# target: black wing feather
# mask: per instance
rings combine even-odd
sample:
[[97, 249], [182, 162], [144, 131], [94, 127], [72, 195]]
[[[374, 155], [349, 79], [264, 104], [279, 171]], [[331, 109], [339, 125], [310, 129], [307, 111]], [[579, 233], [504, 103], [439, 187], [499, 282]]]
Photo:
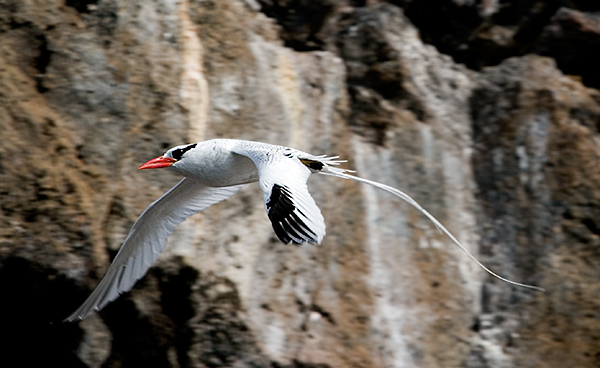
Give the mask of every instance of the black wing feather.
[[274, 231], [281, 241], [287, 244], [291, 243], [298, 244], [309, 242], [317, 243], [317, 236], [306, 224], [302, 219], [303, 214], [294, 204], [292, 196], [288, 188], [275, 183], [272, 188], [270, 197], [266, 204], [268, 216], [271, 221]]

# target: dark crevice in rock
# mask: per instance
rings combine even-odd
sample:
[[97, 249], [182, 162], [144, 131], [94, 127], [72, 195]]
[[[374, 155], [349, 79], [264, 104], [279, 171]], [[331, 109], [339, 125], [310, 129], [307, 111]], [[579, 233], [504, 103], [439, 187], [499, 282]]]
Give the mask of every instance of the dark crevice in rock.
[[598, 223], [594, 219], [588, 218], [586, 218], [582, 220], [582, 223], [586, 226], [588, 230], [594, 234], [599, 235], [600, 235], [600, 227]]
[[368, 141], [380, 146], [384, 146], [386, 141], [386, 134], [388, 126], [393, 126], [394, 122], [394, 117], [393, 113], [381, 109], [379, 106], [383, 98], [372, 90], [360, 87], [348, 87], [353, 108], [350, 115], [349, 120], [350, 125], [355, 133], [362, 135]]
[[583, 83], [588, 87], [600, 88], [600, 73], [598, 73], [598, 65], [600, 65], [600, 13], [588, 14], [562, 7], [552, 18], [550, 23], [546, 25], [538, 43], [532, 50], [536, 53], [554, 58], [559, 68], [566, 74], [580, 76]]
[[200, 276], [198, 270], [188, 266], [184, 266], [179, 269], [177, 273], [165, 273], [162, 269], [156, 268], [155, 273], [159, 281], [159, 286], [161, 290], [161, 301], [163, 312], [173, 320], [177, 324], [183, 324], [195, 315], [195, 311], [191, 300], [192, 294], [192, 288], [194, 284]]
[[600, 61], [600, 22], [594, 12], [600, 11], [600, 2], [589, 0], [574, 1], [566, 0], [541, 1], [537, 0], [502, 0], [495, 6], [491, 1], [488, 5], [479, 1], [468, 4], [462, 1], [442, 0], [423, 0], [419, 1], [391, 0], [389, 2], [403, 8], [407, 16], [419, 30], [421, 37], [425, 43], [432, 44], [442, 53], [452, 56], [455, 61], [475, 70], [499, 64], [505, 59], [530, 53], [536, 53], [554, 58], [558, 66], [564, 73], [579, 75], [587, 86], [600, 88], [600, 81], [596, 67]]
[[298, 360], [294, 359], [291, 364], [289, 364], [283, 365], [276, 362], [272, 362], [271, 367], [274, 368], [331, 368], [331, 366], [327, 364], [321, 363], [313, 363], [305, 362]]
[[35, 81], [37, 90], [41, 93], [49, 91], [44, 85], [45, 76], [47, 69], [50, 64], [53, 53], [50, 47], [46, 34], [52, 30], [54, 26], [50, 26], [46, 29], [41, 29], [35, 24], [29, 21], [17, 20], [13, 18], [9, 24], [11, 30], [15, 30], [17, 35], [16, 37], [18, 46], [22, 48], [22, 53], [21, 66]]
[[174, 332], [174, 343], [179, 364], [183, 367], [194, 365], [190, 361], [189, 352], [193, 342], [194, 332], [188, 322], [196, 313], [192, 299], [192, 288], [194, 284], [200, 276], [199, 272], [194, 268], [187, 266], [183, 266], [175, 272], [165, 272], [165, 270], [158, 268], [154, 268], [154, 273], [159, 281], [159, 287], [161, 291], [161, 303], [163, 311], [175, 323]]
[[227, 279], [208, 274], [200, 280], [200, 288], [202, 296], [202, 304], [197, 306], [196, 316], [189, 323], [194, 326], [193, 348], [199, 361], [208, 367], [239, 366], [259, 367], [267, 365], [267, 360], [256, 344], [254, 337], [239, 314], [241, 307], [239, 296], [235, 284]]
[[496, 65], [508, 57], [520, 55], [530, 52], [552, 15], [559, 9], [558, 1], [543, 2], [534, 0], [528, 1], [505, 1], [496, 9], [488, 9], [493, 14], [486, 14], [481, 4], [468, 6], [458, 2], [443, 0], [414, 1], [405, 7], [406, 14], [419, 30], [424, 41], [437, 47], [440, 52], [450, 55], [459, 63], [464, 63], [467, 67], [478, 70], [485, 66]]
[[[75, 305], [80, 294], [73, 283], [55, 270], [21, 257], [14, 256], [3, 258], [0, 267], [0, 294], [2, 298], [0, 305], [0, 320], [1, 332], [4, 337], [2, 345], [2, 359], [10, 365], [18, 362], [17, 366], [28, 367], [39, 367], [48, 365], [48, 362], [60, 362], [60, 367], [86, 367], [75, 353], [83, 334], [82, 330], [73, 324], [64, 324], [59, 321], [65, 316], [64, 305]], [[36, 348], [32, 354], [32, 346]]]
[[[159, 368], [171, 366], [168, 357], [168, 351], [174, 339], [172, 325], [166, 322], [160, 314], [149, 316], [142, 314], [132, 299], [132, 294], [124, 294], [115, 301], [109, 304], [100, 314], [113, 336], [110, 355], [102, 366], [106, 368], [117, 367], [154, 367]], [[134, 289], [140, 291], [144, 288], [145, 280], [140, 280]]]
[[332, 314], [327, 311], [319, 305], [314, 304], [310, 306], [311, 311], [313, 311], [319, 313], [326, 320], [333, 325], [336, 325], [336, 322]]
[[118, 24], [118, 16], [119, 6], [115, 0], [105, 0], [97, 5], [93, 13], [85, 19], [86, 23], [95, 28], [98, 35], [102, 40], [102, 43], [105, 48], [109, 48], [113, 41]]
[[389, 2], [403, 8], [406, 15], [419, 30], [422, 40], [437, 47], [440, 52], [452, 55], [457, 59], [466, 58], [462, 56], [464, 45], [469, 42], [475, 30], [482, 24], [483, 20], [478, 13], [478, 8], [475, 6], [466, 6], [454, 1], [446, 0], [428, 0], [414, 1], [398, 0]]
[[172, 343], [176, 350], [178, 363], [182, 367], [188, 367], [200, 364], [207, 367], [240, 366], [257, 367], [268, 367], [268, 361], [261, 353], [250, 330], [239, 315], [241, 306], [235, 283], [225, 278], [217, 277], [212, 274], [202, 274], [188, 265], [181, 258], [177, 258], [164, 267], [154, 269], [153, 275], [157, 278], [161, 294], [161, 306], [164, 313], [172, 322]]
[[301, 52], [306, 51], [323, 50], [324, 42], [322, 31], [327, 18], [332, 15], [336, 1], [329, 0], [325, 1], [297, 0], [259, 0], [261, 6], [261, 10], [269, 17], [275, 19], [281, 27], [281, 36], [286, 46]]
[[354, 132], [365, 137], [367, 141], [383, 146], [386, 144], [387, 131], [397, 124], [396, 109], [404, 109], [412, 112], [418, 121], [427, 121], [428, 114], [420, 98], [410, 91], [410, 82], [405, 74], [406, 71], [396, 47], [388, 36], [397, 32], [395, 27], [402, 27], [406, 22], [401, 9], [391, 4], [376, 4], [346, 12], [340, 16], [336, 24], [334, 41], [330, 42], [330, 48], [344, 60], [346, 66], [348, 91], [351, 103], [349, 123]]
[[49, 90], [43, 84], [47, 68], [49, 66], [53, 52], [49, 49], [47, 40], [46, 36], [42, 33], [41, 33], [35, 37], [38, 42], [38, 55], [34, 59], [34, 64], [39, 73], [36, 77], [36, 87], [41, 94]]
[[100, 1], [98, 0], [66, 0], [64, 5], [71, 7], [75, 9], [80, 13], [88, 13], [92, 10], [91, 9], [90, 5], [94, 6], [95, 5]]

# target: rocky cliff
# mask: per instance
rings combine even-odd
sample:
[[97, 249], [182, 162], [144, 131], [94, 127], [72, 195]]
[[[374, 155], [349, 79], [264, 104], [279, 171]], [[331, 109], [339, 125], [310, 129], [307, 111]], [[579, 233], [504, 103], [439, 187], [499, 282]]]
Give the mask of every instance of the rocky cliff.
[[[398, 1], [304, 0], [156, 0], [135, 2], [111, 0], [0, 0], [0, 296], [1, 365], [83, 367], [508, 367], [598, 367], [600, 363], [600, 98], [597, 66], [600, 61], [600, 7], [595, 1], [429, 0]], [[321, 246], [285, 246], [278, 241], [267, 218], [258, 185], [248, 185], [234, 197], [186, 220], [175, 232], [157, 263], [132, 291], [78, 324], [57, 323], [77, 307], [97, 284], [140, 212], [180, 179], [167, 170], [137, 172], [137, 166], [173, 146], [218, 137], [258, 140], [321, 154], [340, 155], [358, 175], [405, 190], [439, 219], [488, 266], [505, 277], [547, 288], [545, 294], [511, 286], [487, 276], [416, 210], [377, 189], [331, 177], [312, 177], [308, 184], [326, 219], [328, 234]]]

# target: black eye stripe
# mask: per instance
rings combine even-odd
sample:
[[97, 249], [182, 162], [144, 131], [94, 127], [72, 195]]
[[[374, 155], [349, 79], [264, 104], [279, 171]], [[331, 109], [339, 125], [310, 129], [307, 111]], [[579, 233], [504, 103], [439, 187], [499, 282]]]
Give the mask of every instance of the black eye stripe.
[[194, 148], [198, 144], [192, 144], [182, 148], [180, 148], [172, 151], [172, 157], [177, 160], [180, 160], [183, 154], [188, 151]]

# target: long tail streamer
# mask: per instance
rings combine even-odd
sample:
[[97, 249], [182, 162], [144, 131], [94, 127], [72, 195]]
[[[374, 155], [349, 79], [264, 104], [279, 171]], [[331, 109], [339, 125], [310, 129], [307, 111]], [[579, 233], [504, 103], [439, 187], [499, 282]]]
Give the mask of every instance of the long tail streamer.
[[489, 274], [501, 280], [510, 284], [543, 292], [546, 290], [540, 287], [516, 282], [505, 278], [497, 274], [489, 269], [484, 265], [459, 242], [454, 235], [441, 224], [438, 220], [407, 194], [395, 188], [383, 184], [359, 177], [346, 174], [344, 169], [334, 168], [327, 166], [319, 173], [326, 175], [328, 175], [356, 181], [371, 185], [394, 195], [409, 203], [426, 216], [438, 229], [449, 237], [468, 257]]

